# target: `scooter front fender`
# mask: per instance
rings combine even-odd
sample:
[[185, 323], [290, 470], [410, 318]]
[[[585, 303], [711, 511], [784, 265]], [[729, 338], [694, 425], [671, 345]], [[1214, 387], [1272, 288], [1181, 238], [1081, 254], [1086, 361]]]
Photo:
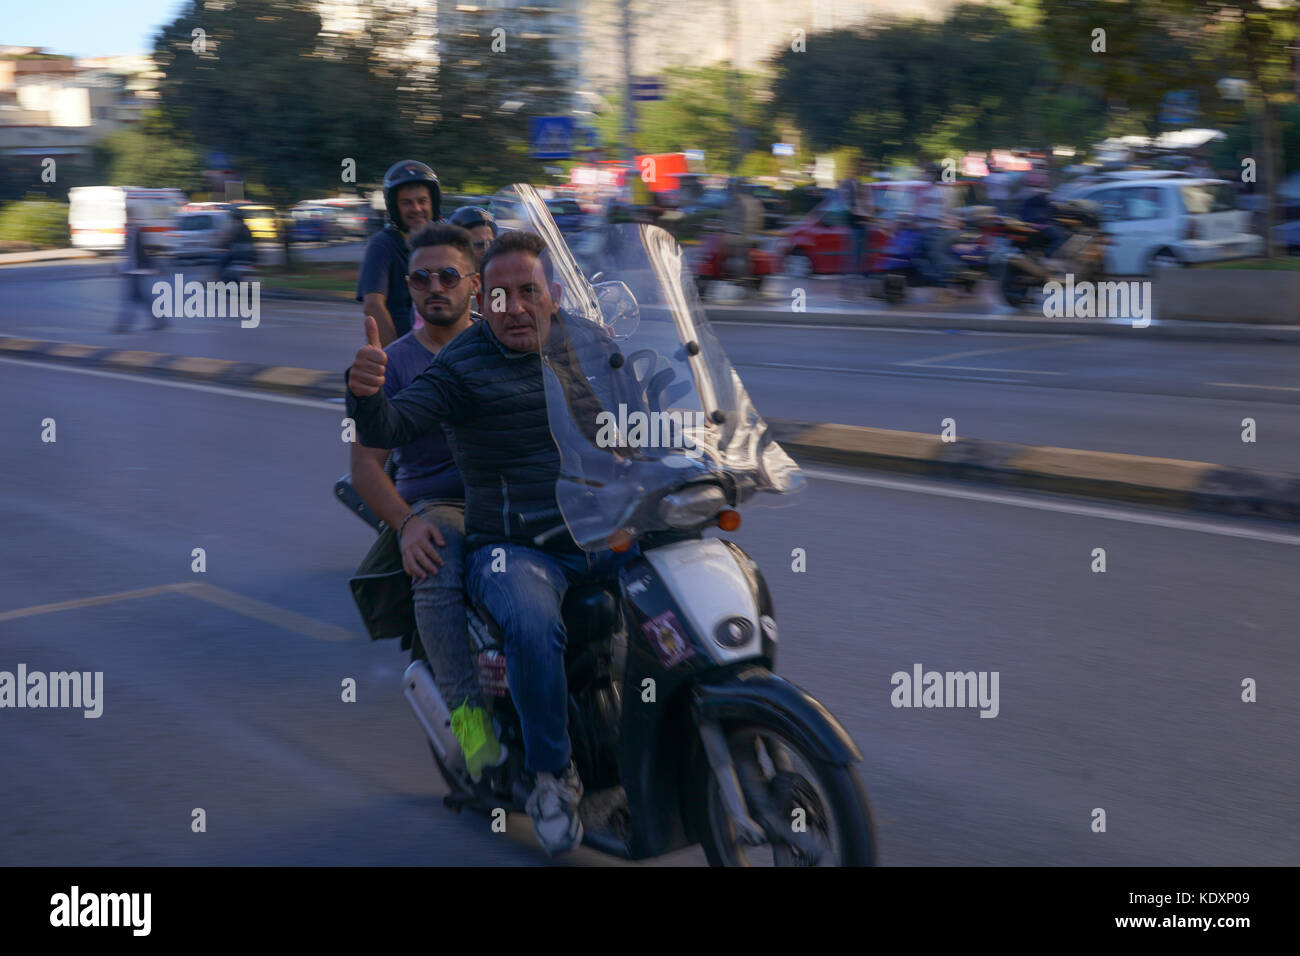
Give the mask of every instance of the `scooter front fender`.
[[845, 729], [825, 707], [799, 687], [761, 667], [756, 666], [745, 670], [720, 683], [701, 684], [692, 690], [692, 710], [696, 722], [714, 722], [726, 724], [753, 724], [778, 730], [811, 756], [831, 764], [844, 765], [862, 760], [862, 755]]

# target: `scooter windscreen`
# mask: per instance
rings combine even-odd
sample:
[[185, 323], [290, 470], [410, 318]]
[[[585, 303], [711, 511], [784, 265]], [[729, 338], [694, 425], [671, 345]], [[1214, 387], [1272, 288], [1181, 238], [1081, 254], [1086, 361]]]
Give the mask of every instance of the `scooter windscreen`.
[[716, 482], [732, 507], [757, 495], [787, 495], [803, 489], [803, 472], [772, 438], [707, 321], [682, 247], [662, 228], [643, 224], [617, 224], [586, 231], [580, 237], [580, 265], [534, 188], [516, 185], [526, 230], [537, 233], [548, 246], [551, 281], [558, 286], [555, 317], [540, 344], [550, 428], [562, 460], [556, 498], [568, 529], [579, 546], [592, 552], [670, 526], [661, 504], [665, 496], [696, 482]]

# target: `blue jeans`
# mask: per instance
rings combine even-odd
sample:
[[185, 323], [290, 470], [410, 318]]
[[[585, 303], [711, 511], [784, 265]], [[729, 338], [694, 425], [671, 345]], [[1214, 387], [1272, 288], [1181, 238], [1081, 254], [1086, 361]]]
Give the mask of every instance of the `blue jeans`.
[[470, 651], [463, 582], [464, 548], [463, 507], [422, 500], [412, 505], [412, 510], [442, 533], [446, 546], [439, 550], [444, 562], [438, 573], [412, 582], [414, 608], [419, 636], [434, 675], [436, 685], [449, 711], [453, 711], [464, 703], [474, 706], [482, 706], [476, 670]]
[[561, 612], [564, 597], [570, 585], [616, 576], [618, 570], [634, 553], [559, 554], [512, 543], [484, 545], [468, 556], [466, 563], [466, 588], [471, 599], [489, 612], [501, 630], [505, 644], [507, 678], [513, 702], [519, 714], [524, 741], [525, 770], [531, 773], [559, 774], [567, 767], [571, 755], [567, 724], [567, 681], [564, 658], [567, 638]]

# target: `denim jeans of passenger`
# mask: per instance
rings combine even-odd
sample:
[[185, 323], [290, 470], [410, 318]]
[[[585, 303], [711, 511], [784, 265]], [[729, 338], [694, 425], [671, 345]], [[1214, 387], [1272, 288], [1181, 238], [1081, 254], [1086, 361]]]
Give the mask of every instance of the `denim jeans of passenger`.
[[445, 547], [437, 549], [444, 562], [436, 575], [430, 574], [421, 580], [412, 580], [413, 603], [419, 636], [434, 675], [436, 685], [450, 712], [468, 700], [472, 707], [481, 705], [476, 669], [470, 653], [464, 586], [464, 528], [463, 507], [420, 500], [411, 507], [420, 518], [438, 529], [446, 542]]
[[567, 683], [564, 658], [567, 638], [561, 612], [564, 596], [571, 585], [612, 577], [633, 552], [618, 554], [608, 551], [591, 554], [560, 554], [516, 544], [505, 543], [485, 545], [471, 553], [466, 562], [466, 586], [471, 599], [492, 614], [504, 637], [507, 677], [513, 701], [520, 716], [525, 748], [525, 771], [560, 774], [570, 761], [570, 744], [567, 725]]

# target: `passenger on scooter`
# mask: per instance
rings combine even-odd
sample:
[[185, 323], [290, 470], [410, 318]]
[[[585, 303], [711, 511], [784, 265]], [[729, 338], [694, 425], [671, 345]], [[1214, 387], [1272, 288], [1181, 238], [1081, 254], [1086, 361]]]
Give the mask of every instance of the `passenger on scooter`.
[[404, 160], [395, 164], [385, 173], [383, 191], [389, 222], [368, 239], [358, 278], [356, 300], [363, 303], [363, 313], [376, 319], [381, 343], [385, 346], [412, 329], [412, 303], [405, 279], [408, 269], [408, 237], [428, 223], [441, 221], [441, 193], [437, 175], [428, 165], [412, 160]]
[[466, 206], [456, 210], [448, 221], [467, 230], [471, 235], [474, 258], [476, 266], [480, 262], [488, 247], [498, 234], [498, 227], [493, 216], [486, 210], [478, 206]]
[[[539, 841], [549, 854], [570, 850], [581, 842], [583, 830], [578, 810], [584, 788], [571, 759], [568, 732], [564, 626], [560, 609], [568, 587], [581, 581], [612, 576], [632, 552], [584, 554], [564, 528], [555, 493], [561, 460], [549, 426], [540, 351], [543, 342], [563, 341], [581, 369], [609, 368], [616, 346], [600, 326], [557, 309], [561, 288], [555, 284], [545, 243], [533, 233], [508, 232], [495, 239], [483, 259], [480, 304], [485, 317], [444, 348], [425, 372], [390, 400], [385, 395], [387, 355], [379, 348], [373, 318], [366, 321], [368, 344], [360, 349], [348, 373], [348, 413], [357, 423], [360, 439], [376, 448], [406, 444], [442, 423], [451, 441], [466, 487], [466, 587], [471, 599], [485, 607], [503, 631], [508, 681], [524, 735], [524, 768], [537, 779], [527, 805]], [[534, 539], [559, 527], [539, 545]]]
[[[413, 578], [413, 601], [418, 632], [472, 779], [479, 780], [484, 767], [498, 766], [506, 757], [481, 698], [475, 667], [470, 655], [464, 597], [464, 486], [443, 430], [435, 424], [415, 440], [395, 448], [396, 482], [385, 471], [388, 450], [353, 442], [350, 450], [352, 483], [369, 508], [398, 533], [403, 568]], [[469, 306], [480, 285], [469, 233], [457, 225], [431, 224], [410, 236], [408, 289], [424, 324], [388, 345], [384, 392], [391, 398], [423, 372], [443, 347], [472, 325]]]

